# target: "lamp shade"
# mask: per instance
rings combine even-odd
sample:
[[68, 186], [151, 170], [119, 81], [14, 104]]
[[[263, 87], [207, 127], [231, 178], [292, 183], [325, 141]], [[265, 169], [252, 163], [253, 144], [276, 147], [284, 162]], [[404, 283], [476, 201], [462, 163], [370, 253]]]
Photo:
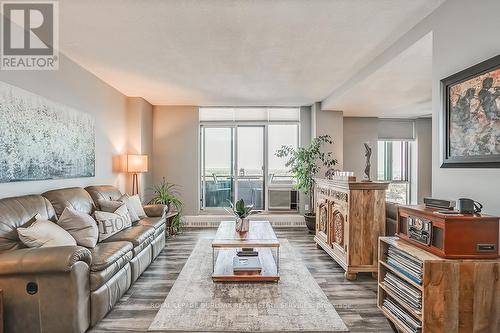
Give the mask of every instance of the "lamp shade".
[[148, 170], [148, 156], [146, 155], [127, 155], [127, 172], [132, 173], [138, 173], [147, 172]]

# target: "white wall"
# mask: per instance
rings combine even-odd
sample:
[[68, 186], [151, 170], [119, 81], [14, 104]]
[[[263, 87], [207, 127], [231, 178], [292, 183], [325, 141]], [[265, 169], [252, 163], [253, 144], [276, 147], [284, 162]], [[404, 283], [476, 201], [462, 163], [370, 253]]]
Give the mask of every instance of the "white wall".
[[198, 137], [199, 139], [199, 118], [198, 107], [194, 106], [154, 106], [153, 111], [153, 183], [159, 183], [165, 175], [167, 181], [180, 185], [180, 195], [184, 203], [184, 215], [197, 215], [199, 210], [198, 196], [199, 168]]
[[455, 73], [492, 57], [500, 54], [500, 20], [498, 16], [500, 12], [500, 0], [483, 0], [479, 1], [461, 0], [448, 0], [433, 13], [432, 19], [433, 43], [433, 61], [432, 92], [433, 118], [440, 121], [433, 121], [433, 166], [432, 187], [433, 197], [455, 199], [461, 197], [469, 197], [484, 203], [484, 212], [500, 215], [500, 169], [448, 169], [440, 168], [442, 154], [440, 133], [442, 118], [440, 80]]
[[95, 117], [96, 140], [96, 176], [91, 178], [68, 179], [9, 183], [0, 184], [0, 197], [5, 197], [43, 192], [51, 189], [74, 186], [85, 186], [93, 184], [114, 184], [124, 191], [124, 175], [113, 170], [114, 157], [126, 152], [126, 97], [119, 92], [61, 54], [60, 59], [60, 68], [56, 71], [0, 71], [0, 80], [23, 89], [42, 96], [48, 99], [90, 114]]

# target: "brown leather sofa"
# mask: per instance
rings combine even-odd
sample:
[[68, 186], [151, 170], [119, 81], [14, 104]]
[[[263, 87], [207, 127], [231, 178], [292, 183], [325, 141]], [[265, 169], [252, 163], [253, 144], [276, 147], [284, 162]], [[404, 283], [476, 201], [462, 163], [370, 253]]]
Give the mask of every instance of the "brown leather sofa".
[[149, 215], [132, 226], [101, 242], [91, 249], [78, 246], [70, 246], [47, 248], [25, 248], [17, 235], [16, 227], [29, 225], [37, 213], [55, 223], [66, 207], [71, 207], [81, 212], [92, 214], [98, 207], [97, 198], [118, 199], [122, 194], [113, 186], [94, 186], [86, 188], [69, 188], [50, 191], [43, 194], [0, 199], [0, 287], [4, 292], [4, 323], [6, 332], [83, 332], [101, 320], [161, 251], [165, 244], [165, 219], [162, 210], [159, 215], [157, 207], [145, 207], [146, 213], [156, 212], [158, 216]]
[[386, 235], [389, 236], [394, 236], [396, 232], [397, 216], [397, 210], [398, 204], [391, 202], [386, 202]]

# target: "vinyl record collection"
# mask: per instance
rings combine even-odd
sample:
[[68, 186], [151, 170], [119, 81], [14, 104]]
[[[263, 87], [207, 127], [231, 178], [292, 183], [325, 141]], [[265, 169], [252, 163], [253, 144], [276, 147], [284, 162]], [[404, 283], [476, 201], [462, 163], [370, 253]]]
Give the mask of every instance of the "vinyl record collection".
[[422, 325], [420, 321], [414, 318], [406, 312], [404, 308], [390, 298], [385, 298], [383, 304], [383, 308], [388, 311], [393, 315], [400, 320], [401, 324], [410, 332], [416, 333], [420, 333], [422, 330]]
[[410, 255], [405, 252], [400, 250], [393, 246], [389, 246], [387, 257], [387, 263], [389, 265], [412, 281], [420, 285], [422, 284], [423, 267], [423, 263], [418, 259]]
[[[388, 271], [385, 275], [383, 281], [385, 288], [393, 297], [386, 296], [383, 302], [383, 308], [395, 317], [411, 332], [418, 333], [422, 331], [422, 326], [421, 321], [415, 318], [403, 305], [420, 315], [422, 310], [422, 292], [408, 281]], [[416, 284], [422, 285], [423, 271], [423, 262], [419, 259], [391, 245], [387, 248], [387, 264], [400, 274]]]
[[421, 291], [411, 285], [407, 282], [393, 274], [389, 272], [387, 272], [384, 278], [384, 285], [387, 290], [388, 291], [395, 296], [395, 297], [399, 302], [403, 303], [418, 313], [421, 313], [422, 305], [422, 295]]

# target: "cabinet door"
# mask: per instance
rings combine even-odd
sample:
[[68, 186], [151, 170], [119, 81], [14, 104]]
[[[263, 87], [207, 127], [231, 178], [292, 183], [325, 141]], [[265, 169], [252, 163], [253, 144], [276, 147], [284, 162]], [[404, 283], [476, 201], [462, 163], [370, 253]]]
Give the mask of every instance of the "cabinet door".
[[330, 216], [329, 220], [330, 224], [330, 243], [332, 247], [334, 247], [343, 252], [345, 252], [346, 248], [346, 238], [347, 216], [345, 208], [343, 204], [337, 200], [335, 200], [330, 202]]
[[329, 201], [326, 197], [321, 199], [318, 203], [317, 215], [316, 220], [316, 236], [326, 243], [328, 244], [328, 231], [329, 205]]

